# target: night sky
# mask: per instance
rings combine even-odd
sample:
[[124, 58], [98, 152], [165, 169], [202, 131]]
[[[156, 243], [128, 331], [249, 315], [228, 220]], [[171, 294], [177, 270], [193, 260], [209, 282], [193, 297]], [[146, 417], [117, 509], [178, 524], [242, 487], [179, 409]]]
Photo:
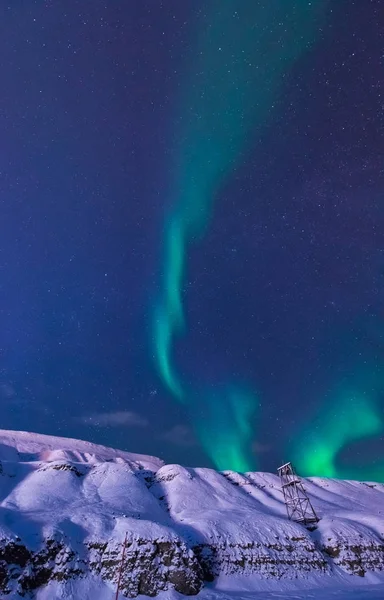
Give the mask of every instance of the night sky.
[[122, 2], [112, 0], [16, 0], [0, 6], [0, 361], [1, 427], [80, 438], [189, 465], [241, 470], [275, 470], [280, 463], [292, 460], [301, 474], [384, 480], [384, 15], [382, 0], [137, 0]]

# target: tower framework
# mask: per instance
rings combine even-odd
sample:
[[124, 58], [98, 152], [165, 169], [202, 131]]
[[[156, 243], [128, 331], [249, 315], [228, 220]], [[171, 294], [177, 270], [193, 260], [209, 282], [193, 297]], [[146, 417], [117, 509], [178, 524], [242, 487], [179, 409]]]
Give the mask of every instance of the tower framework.
[[278, 474], [280, 478], [285, 503], [289, 519], [305, 525], [316, 524], [319, 519], [311, 503], [300, 478], [297, 475], [290, 461], [278, 468]]

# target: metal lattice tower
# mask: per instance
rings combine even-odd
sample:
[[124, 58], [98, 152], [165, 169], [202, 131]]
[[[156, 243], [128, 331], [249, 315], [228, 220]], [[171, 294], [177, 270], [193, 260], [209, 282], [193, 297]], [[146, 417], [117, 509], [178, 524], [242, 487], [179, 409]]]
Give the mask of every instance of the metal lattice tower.
[[316, 524], [319, 520], [306, 492], [300, 478], [296, 474], [292, 464], [289, 462], [278, 468], [278, 474], [280, 478], [286, 507], [288, 516], [289, 519], [305, 525]]

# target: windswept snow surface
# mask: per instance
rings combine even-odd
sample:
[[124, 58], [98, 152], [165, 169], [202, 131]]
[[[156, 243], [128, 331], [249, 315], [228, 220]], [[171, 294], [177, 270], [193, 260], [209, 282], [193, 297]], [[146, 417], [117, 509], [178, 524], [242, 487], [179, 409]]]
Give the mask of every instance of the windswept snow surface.
[[[203, 556], [213, 548], [211, 564], [214, 581], [207, 583], [197, 596], [201, 600], [280, 600], [284, 599], [351, 600], [384, 599], [384, 485], [372, 482], [365, 483], [317, 478], [305, 479], [304, 483], [320, 519], [319, 527], [311, 533], [301, 525], [287, 521], [279, 480], [275, 475], [264, 473], [220, 473], [210, 469], [165, 465], [160, 459], [116, 450], [81, 441], [22, 432], [0, 431], [0, 538], [3, 543], [22, 543], [32, 552], [38, 552], [45, 540], [61, 540], [81, 558], [85, 548], [108, 546], [108, 552], [120, 555], [122, 542], [127, 532], [133, 553], [152, 543], [184, 543], [192, 560], [200, 547]], [[112, 600], [115, 592], [116, 568], [111, 573], [104, 569], [82, 572], [78, 578], [72, 566], [65, 578], [53, 576], [45, 585], [23, 597], [41, 600], [69, 599]], [[161, 600], [175, 600], [184, 597], [170, 588], [157, 594]], [[3, 598], [20, 599], [16, 587]], [[68, 558], [68, 553], [59, 555], [62, 566]]]

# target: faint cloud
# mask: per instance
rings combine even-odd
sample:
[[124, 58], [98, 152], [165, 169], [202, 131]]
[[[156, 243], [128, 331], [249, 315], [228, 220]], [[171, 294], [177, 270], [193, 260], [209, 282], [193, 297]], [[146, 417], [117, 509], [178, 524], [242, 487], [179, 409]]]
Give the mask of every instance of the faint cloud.
[[252, 444], [252, 450], [254, 454], [262, 454], [267, 453], [271, 450], [271, 446], [267, 444], [263, 444], [256, 441], [255, 440]]
[[136, 413], [131, 411], [115, 411], [117, 412], [103, 413], [96, 413], [76, 419], [84, 424], [99, 427], [117, 427], [121, 426], [134, 427], [147, 427], [149, 424], [148, 420]]
[[197, 445], [197, 442], [193, 435], [192, 431], [187, 427], [183, 425], [176, 425], [170, 429], [159, 435], [158, 439], [175, 445], [187, 447], [192, 447]]

